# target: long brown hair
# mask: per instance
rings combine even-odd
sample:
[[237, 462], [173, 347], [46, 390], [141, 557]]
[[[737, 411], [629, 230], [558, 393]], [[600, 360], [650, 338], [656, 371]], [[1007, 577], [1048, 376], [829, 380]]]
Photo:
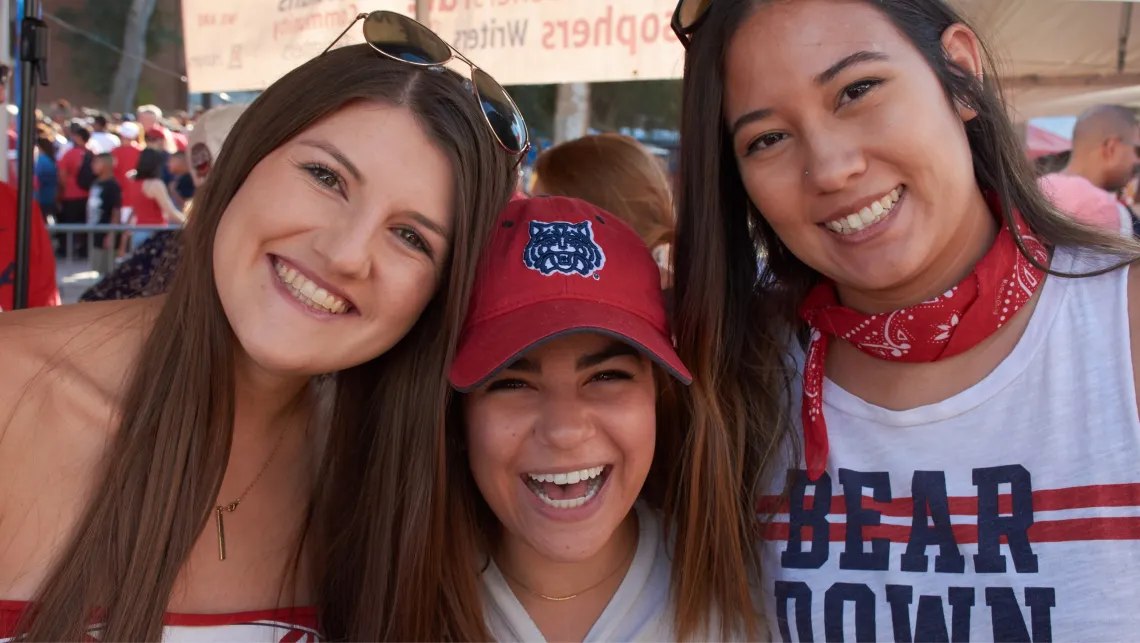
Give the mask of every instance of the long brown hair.
[[673, 242], [675, 226], [672, 195], [668, 177], [660, 161], [635, 139], [618, 134], [606, 133], [587, 136], [557, 145], [544, 151], [535, 162], [537, 180], [547, 194], [582, 199], [611, 213], [632, 226], [649, 248]]
[[[467, 450], [462, 395], [455, 395], [449, 405], [449, 420], [445, 437], [447, 459], [446, 482], [450, 492], [446, 502], [449, 538], [434, 545], [424, 553], [440, 560], [443, 581], [440, 605], [427, 611], [436, 611], [437, 617], [449, 619], [446, 627], [440, 626], [427, 640], [491, 641], [484, 618], [480, 576], [500, 542], [502, 525], [481, 494], [470, 468]], [[721, 485], [702, 486], [687, 477], [692, 449], [686, 449], [687, 437], [682, 434], [683, 426], [677, 423], [677, 383], [665, 370], [653, 363], [652, 368], [657, 390], [656, 408], [657, 426], [653, 462], [639, 498], [650, 507], [665, 512], [664, 533], [670, 534], [674, 525], [705, 519], [705, 515], [683, 515], [673, 511], [668, 500], [679, 489], [698, 500], [692, 506], [697, 508], [718, 500], [717, 494], [732, 490], [735, 482], [728, 471], [721, 471]], [[724, 613], [721, 597], [708, 592], [706, 587], [684, 587], [677, 573], [679, 562], [675, 557], [672, 591], [674, 597], [686, 601], [687, 609], [675, 609], [676, 640], [718, 639], [708, 626]], [[741, 570], [724, 569], [715, 571], [730, 577]], [[707, 528], [716, 529], [722, 526], [709, 524]]]
[[[305, 63], [269, 87], [238, 120], [210, 178], [196, 197], [195, 214], [184, 231], [181, 267], [129, 378], [121, 410], [121, 424], [106, 454], [107, 469], [59, 562], [34, 599], [34, 613], [23, 624], [30, 641], [80, 640], [98, 609], [105, 628], [101, 640], [159, 640], [174, 581], [205, 526], [222, 483], [232, 441], [234, 402], [233, 353], [236, 341], [217, 296], [212, 258], [215, 232], [224, 211], [254, 166], [282, 144], [351, 101], [380, 101], [409, 108], [450, 161], [455, 180], [453, 251], [441, 288], [408, 336], [385, 355], [335, 375], [336, 405], [323, 466], [310, 515], [316, 530], [317, 569], [327, 571], [320, 584], [320, 607], [336, 636], [376, 640], [389, 634], [382, 624], [338, 619], [361, 605], [386, 615], [385, 602], [395, 600], [372, 589], [377, 566], [418, 569], [415, 561], [386, 546], [375, 530], [345, 548], [321, 547], [328, 533], [359, 534], [360, 525], [391, 531], [405, 547], [419, 539], [442, 538], [442, 516], [421, 514], [420, 496], [438, 492], [432, 485], [441, 464], [430, 437], [432, 426], [442, 426], [447, 392], [446, 373], [473, 279], [477, 256], [511, 190], [510, 159], [494, 142], [472, 93], [454, 73], [394, 62], [361, 45], [341, 48]], [[333, 493], [358, 481], [370, 485], [361, 498]], [[364, 581], [355, 585], [340, 582], [342, 570], [358, 567]], [[419, 602], [427, 593], [399, 586], [400, 596]]]
[[[798, 439], [791, 396], [797, 372], [789, 352], [802, 328], [794, 311], [819, 275], [789, 251], [748, 198], [737, 167], [723, 113], [726, 51], [737, 27], [766, 0], [719, 0], [712, 2], [686, 56], [683, 92], [681, 174], [678, 189], [678, 241], [675, 256], [677, 306], [675, 327], [679, 353], [696, 378], [682, 405], [692, 434], [714, 436], [717, 457], [741, 476], [736, 506], [722, 508], [736, 527], [731, 533], [715, 534], [709, 549], [719, 548], [759, 569], [755, 547], [757, 494], [779, 471], [772, 470], [782, 449], [793, 458]], [[982, 83], [946, 58], [940, 38], [947, 28], [964, 20], [942, 0], [875, 0], [871, 3], [920, 51], [939, 80], [947, 99], [972, 107], [978, 116], [965, 123], [977, 184], [1001, 198], [1006, 225], [1013, 229], [1013, 212], [1018, 212], [1044, 243], [1110, 254], [1125, 264], [1140, 255], [1140, 246], [1078, 225], [1054, 210], [1037, 188], [1032, 171], [1006, 112], [991, 56], [984, 54], [986, 73]], [[718, 466], [716, 460], [706, 460], [708, 468]]]

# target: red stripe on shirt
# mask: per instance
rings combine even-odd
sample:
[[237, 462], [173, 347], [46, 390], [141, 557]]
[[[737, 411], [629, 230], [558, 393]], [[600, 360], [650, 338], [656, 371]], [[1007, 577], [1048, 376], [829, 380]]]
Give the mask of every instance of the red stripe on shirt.
[[[1113, 540], [1140, 540], [1140, 518], [1124, 517], [1084, 518], [1035, 522], [1028, 530], [1028, 536], [1031, 543]], [[862, 526], [862, 538], [864, 542], [884, 537], [894, 543], [908, 543], [912, 527], [899, 525]], [[957, 544], [978, 544], [978, 527], [973, 524], [957, 524], [951, 526]], [[764, 540], [787, 541], [791, 528], [787, 522], [776, 522], [764, 526]], [[829, 542], [845, 542], [847, 525], [843, 523], [829, 524]], [[811, 541], [814, 531], [813, 527], [803, 527], [801, 538], [806, 542]], [[1007, 544], [1006, 536], [1000, 536], [1001, 543]]]
[[[1033, 508], [1035, 512], [1085, 508], [1140, 506], [1140, 483], [1127, 483], [1040, 490], [1033, 492]], [[888, 503], [876, 502], [871, 496], [862, 496], [863, 509], [877, 511], [886, 516], [903, 518], [913, 516], [914, 506], [912, 498], [897, 498]], [[948, 497], [950, 515], [974, 516], [978, 514], [977, 497]], [[789, 513], [789, 501], [778, 496], [769, 495], [761, 498], [757, 505], [758, 514]], [[829, 515], [847, 514], [846, 500], [843, 495], [833, 495]], [[1008, 494], [1003, 494], [999, 496], [999, 514], [1012, 514], [1012, 497]], [[814, 496], [805, 496], [804, 501], [805, 510], [810, 510], [814, 505]]]

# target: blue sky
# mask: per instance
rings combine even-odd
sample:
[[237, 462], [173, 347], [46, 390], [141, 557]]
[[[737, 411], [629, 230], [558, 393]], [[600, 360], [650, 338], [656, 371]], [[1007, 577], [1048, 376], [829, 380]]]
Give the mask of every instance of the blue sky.
[[1076, 120], [1076, 116], [1066, 116], [1062, 117], [1044, 117], [1029, 120], [1031, 124], [1071, 140], [1073, 130]]

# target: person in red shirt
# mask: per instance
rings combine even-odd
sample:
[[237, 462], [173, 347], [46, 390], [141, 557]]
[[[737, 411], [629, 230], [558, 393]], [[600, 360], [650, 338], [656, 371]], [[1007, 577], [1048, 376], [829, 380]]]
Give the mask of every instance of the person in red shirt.
[[[59, 306], [61, 301], [56, 281], [56, 267], [52, 244], [38, 204], [33, 202], [30, 220], [32, 226], [30, 247], [28, 307]], [[5, 183], [0, 183], [0, 310], [11, 310], [14, 306], [14, 285], [17, 277], [15, 252], [17, 236], [17, 191]]]
[[[89, 152], [86, 147], [91, 135], [91, 131], [81, 124], [73, 124], [68, 133], [73, 145], [61, 158], [58, 165], [59, 184], [61, 188], [61, 203], [57, 222], [63, 224], [82, 224], [86, 222], [87, 202], [90, 189], [79, 186], [78, 177], [86, 156]], [[77, 257], [82, 258], [86, 257], [86, 235], [76, 235], [75, 240]]]
[[128, 218], [132, 205], [127, 187], [130, 187], [128, 173], [133, 171], [137, 168], [139, 157], [144, 146], [139, 140], [141, 132], [139, 125], [133, 122], [125, 122], [119, 128], [119, 136], [123, 144], [111, 151], [115, 163], [114, 177], [123, 195], [123, 216]]

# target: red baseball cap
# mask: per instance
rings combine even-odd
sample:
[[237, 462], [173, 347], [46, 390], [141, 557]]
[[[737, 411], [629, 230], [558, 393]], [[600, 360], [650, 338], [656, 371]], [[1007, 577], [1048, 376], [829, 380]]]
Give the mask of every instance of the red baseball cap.
[[631, 227], [610, 213], [577, 199], [543, 196], [512, 201], [500, 216], [490, 245], [484, 252], [449, 380], [460, 393], [474, 390], [531, 349], [547, 341], [573, 333], [592, 332], [612, 336], [639, 349], [684, 384], [691, 384], [691, 375], [674, 350], [661, 291], [659, 268], [641, 239]]

